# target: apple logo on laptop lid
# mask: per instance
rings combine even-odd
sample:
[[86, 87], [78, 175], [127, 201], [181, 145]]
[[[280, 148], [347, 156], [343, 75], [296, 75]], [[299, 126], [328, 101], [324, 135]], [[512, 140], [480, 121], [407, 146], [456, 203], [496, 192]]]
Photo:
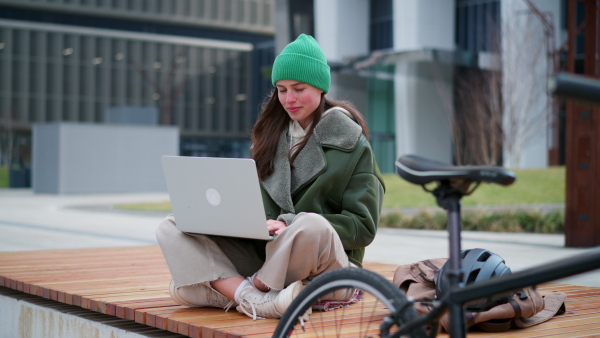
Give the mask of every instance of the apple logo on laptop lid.
[[218, 206], [221, 202], [221, 197], [218, 191], [212, 188], [209, 188], [206, 192], [206, 198], [209, 204], [213, 205], [214, 206]]

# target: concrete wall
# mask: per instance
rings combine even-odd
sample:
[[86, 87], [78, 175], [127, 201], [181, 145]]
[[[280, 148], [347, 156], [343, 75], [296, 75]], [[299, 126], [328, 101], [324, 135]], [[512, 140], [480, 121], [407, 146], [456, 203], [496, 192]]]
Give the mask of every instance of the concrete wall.
[[369, 1], [361, 0], [314, 0], [315, 28], [315, 37], [322, 48], [328, 61], [340, 62], [347, 57], [353, 57], [369, 54]]
[[[401, 58], [396, 64], [396, 70], [394, 78], [396, 113], [396, 155], [414, 154], [450, 163], [452, 159], [451, 138], [452, 140], [451, 126], [453, 79], [453, 67], [430, 59], [410, 60]], [[407, 0], [403, 1], [394, 1], [394, 51], [406, 52], [435, 49], [440, 50], [454, 50], [455, 0]]]
[[63, 304], [38, 297], [17, 292], [0, 286], [0, 338], [13, 338], [17, 337], [28, 338], [42, 337], [47, 338], [66, 338], [99, 337], [126, 338], [159, 337], [182, 337], [179, 335], [150, 327], [127, 320], [94, 312], [75, 306]]
[[413, 154], [445, 162], [451, 162], [452, 158], [451, 138], [451, 111], [447, 108], [452, 106], [452, 88], [453, 66], [438, 64], [429, 61], [413, 62], [401, 61], [396, 64], [394, 88], [396, 100], [396, 148], [397, 156], [408, 154]]
[[118, 124], [141, 125], [150, 125], [155, 126], [159, 125], [159, 114], [158, 107], [130, 106], [114, 106], [107, 109], [105, 112], [104, 122], [108, 124]]
[[35, 124], [33, 129], [32, 188], [35, 193], [67, 194], [72, 193], [122, 193], [145, 192], [165, 192], [166, 188], [160, 160], [162, 155], [179, 155], [179, 130], [174, 127], [154, 127], [64, 123]]
[[454, 50], [454, 40], [455, 0], [396, 0], [393, 2], [394, 24], [394, 50], [400, 51], [417, 50], [425, 48], [431, 49]]
[[[328, 61], [333, 64], [343, 62], [345, 58], [368, 55], [369, 51], [369, 2], [364, 0], [314, 0], [315, 28], [315, 38], [319, 43]], [[337, 100], [346, 100], [352, 102], [358, 110], [364, 114], [368, 114], [368, 97], [367, 78], [349, 74], [339, 74], [332, 71], [331, 88], [327, 96]]]

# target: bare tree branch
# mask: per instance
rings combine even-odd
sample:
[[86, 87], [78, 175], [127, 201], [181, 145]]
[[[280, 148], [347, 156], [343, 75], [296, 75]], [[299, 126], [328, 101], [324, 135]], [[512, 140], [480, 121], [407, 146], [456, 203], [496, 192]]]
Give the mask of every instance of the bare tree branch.
[[543, 32], [540, 28], [540, 24], [529, 14], [516, 14], [507, 16], [502, 23], [503, 40], [502, 47], [502, 58], [504, 78], [503, 88], [504, 118], [504, 152], [506, 164], [514, 167], [519, 165], [525, 148], [531, 140], [542, 132], [546, 124], [548, 109], [544, 87], [539, 85], [540, 79], [540, 73], [546, 75], [546, 69], [541, 67], [547, 66], [548, 59], [544, 57], [545, 45]]

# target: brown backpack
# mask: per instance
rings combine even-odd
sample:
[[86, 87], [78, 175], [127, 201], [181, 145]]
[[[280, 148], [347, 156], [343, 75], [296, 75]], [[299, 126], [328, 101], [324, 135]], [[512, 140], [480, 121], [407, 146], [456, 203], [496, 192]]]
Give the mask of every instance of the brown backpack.
[[[523, 328], [544, 322], [557, 314], [561, 314], [565, 312], [564, 302], [566, 298], [566, 293], [553, 293], [543, 296], [533, 287], [527, 287], [521, 292], [514, 295], [507, 303], [494, 306], [486, 311], [478, 312], [465, 311], [465, 318], [467, 327], [489, 332], [497, 332], [506, 331], [512, 328]], [[392, 282], [397, 286], [409, 297], [415, 300], [415, 309], [420, 316], [431, 311], [431, 301], [435, 300], [436, 291], [435, 282], [441, 268], [448, 259], [444, 258], [436, 258], [399, 266], [396, 270]], [[441, 326], [447, 331], [449, 323], [447, 311], [440, 319]]]

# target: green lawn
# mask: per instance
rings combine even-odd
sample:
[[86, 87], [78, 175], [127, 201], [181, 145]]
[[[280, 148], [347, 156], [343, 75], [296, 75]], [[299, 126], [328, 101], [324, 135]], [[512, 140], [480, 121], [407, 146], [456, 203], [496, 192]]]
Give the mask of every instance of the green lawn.
[[[564, 167], [553, 167], [545, 169], [529, 169], [513, 170], [517, 178], [514, 184], [505, 187], [491, 184], [483, 184], [471, 195], [462, 199], [462, 205], [507, 205], [530, 204], [565, 203], [565, 185], [566, 173]], [[436, 205], [433, 195], [424, 191], [421, 186], [411, 184], [394, 174], [386, 174], [384, 178], [387, 189], [384, 201], [384, 208], [401, 207], [423, 207]]]
[[[482, 184], [473, 195], [463, 198], [462, 205], [506, 205], [529, 204], [564, 203], [565, 195], [565, 167], [553, 167], [545, 169], [533, 169], [513, 170], [518, 178], [513, 185], [506, 187], [488, 184]], [[407, 182], [394, 174], [385, 174], [384, 179], [387, 188], [384, 200], [384, 208], [405, 207], [419, 207], [436, 206], [434, 198], [430, 193], [426, 193], [421, 187]], [[160, 203], [133, 204], [119, 205], [115, 207], [126, 209], [160, 211], [171, 211], [170, 201]]]
[[127, 204], [122, 204], [116, 205], [113, 207], [121, 209], [144, 211], [170, 212], [172, 209], [170, 201], [164, 201], [166, 202], [150, 203]]

